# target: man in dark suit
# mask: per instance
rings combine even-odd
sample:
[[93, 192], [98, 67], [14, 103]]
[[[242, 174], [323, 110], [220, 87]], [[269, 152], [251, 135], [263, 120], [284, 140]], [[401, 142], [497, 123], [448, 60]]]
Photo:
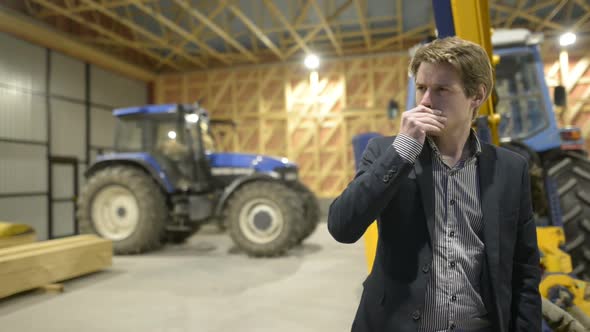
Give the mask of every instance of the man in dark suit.
[[376, 218], [378, 225], [379, 237], [374, 265], [363, 285], [364, 289], [351, 331], [434, 332], [443, 331], [536, 332], [541, 330], [541, 300], [538, 289], [540, 278], [539, 258], [531, 202], [527, 160], [509, 151], [480, 142], [471, 126], [479, 107], [489, 97], [492, 87], [492, 69], [486, 52], [479, 45], [453, 37], [434, 41], [419, 48], [409, 66], [415, 80], [417, 107], [403, 113], [398, 136], [373, 139], [369, 142], [355, 178], [329, 208], [328, 230], [338, 242], [355, 243]]

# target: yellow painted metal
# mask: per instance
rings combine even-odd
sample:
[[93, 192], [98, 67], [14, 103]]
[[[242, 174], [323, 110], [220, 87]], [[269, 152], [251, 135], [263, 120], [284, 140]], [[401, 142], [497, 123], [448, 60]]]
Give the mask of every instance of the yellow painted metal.
[[[494, 57], [492, 52], [491, 35], [488, 0], [480, 0], [476, 1], [470, 0], [451, 0], [451, 5], [456, 36], [476, 43], [482, 46], [490, 57], [490, 61], [494, 64]], [[492, 136], [492, 141], [495, 145], [499, 145], [499, 132], [498, 127], [500, 120], [500, 116], [494, 113], [492, 99], [489, 98], [480, 108], [479, 114], [487, 116]]]
[[560, 273], [555, 274], [546, 274], [540, 284], [539, 288], [541, 296], [548, 298], [550, 290], [564, 288], [568, 290], [571, 294], [563, 294], [572, 300], [573, 304], [583, 311], [585, 314], [590, 316], [590, 302], [586, 300], [590, 294], [590, 286], [587, 282], [573, 278], [566, 274]]
[[572, 268], [571, 257], [559, 247], [565, 244], [565, 235], [563, 229], [560, 227], [537, 227], [537, 238], [538, 246], [542, 254], [541, 263], [545, 271], [549, 273], [568, 273], [572, 272]]
[[374, 261], [376, 253], [376, 249], [378, 240], [378, 231], [377, 222], [375, 221], [369, 226], [365, 232], [364, 236], [365, 246], [366, 260], [369, 273], [372, 268]]

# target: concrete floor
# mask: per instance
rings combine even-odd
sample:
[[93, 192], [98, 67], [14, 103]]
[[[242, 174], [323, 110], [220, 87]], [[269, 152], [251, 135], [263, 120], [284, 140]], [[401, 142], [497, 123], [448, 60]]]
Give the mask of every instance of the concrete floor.
[[302, 246], [295, 249], [286, 257], [269, 259], [253, 259], [237, 251], [227, 234], [218, 233], [215, 229], [204, 229], [182, 245], [168, 246], [158, 252], [137, 256], [116, 256], [112, 268], [106, 271], [64, 282], [65, 292], [60, 294], [35, 291], [0, 300], [0, 330], [20, 332], [37, 331], [126, 331], [149, 331], [234, 332], [297, 331], [340, 332], [349, 330], [361, 294], [361, 284], [366, 274], [363, 242], [347, 246], [336, 242], [327, 233], [326, 224], [321, 223], [317, 230]]

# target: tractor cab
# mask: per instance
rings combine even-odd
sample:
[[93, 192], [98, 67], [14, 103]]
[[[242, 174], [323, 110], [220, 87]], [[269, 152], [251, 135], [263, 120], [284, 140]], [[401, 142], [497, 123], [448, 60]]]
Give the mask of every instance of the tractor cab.
[[140, 154], [147, 158], [153, 158], [166, 176], [172, 187], [176, 190], [186, 191], [191, 189], [198, 192], [209, 188], [211, 184], [210, 168], [206, 155], [215, 151], [215, 143], [209, 127], [209, 118], [207, 112], [197, 104], [191, 105], [163, 104], [165, 105], [149, 105], [115, 110], [114, 115], [118, 118], [115, 137], [115, 150], [117, 154]]

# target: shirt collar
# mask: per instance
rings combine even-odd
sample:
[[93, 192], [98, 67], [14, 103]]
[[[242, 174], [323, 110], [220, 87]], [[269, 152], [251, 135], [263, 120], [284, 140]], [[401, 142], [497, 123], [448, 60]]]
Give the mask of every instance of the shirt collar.
[[[469, 156], [465, 159], [469, 159], [472, 157], [478, 157], [482, 150], [480, 141], [474, 129], [470, 129], [470, 135], [469, 133], [467, 144], [469, 144]], [[441, 156], [440, 152], [433, 139], [429, 136], [427, 136], [427, 141], [429, 145], [437, 156], [439, 157]]]

